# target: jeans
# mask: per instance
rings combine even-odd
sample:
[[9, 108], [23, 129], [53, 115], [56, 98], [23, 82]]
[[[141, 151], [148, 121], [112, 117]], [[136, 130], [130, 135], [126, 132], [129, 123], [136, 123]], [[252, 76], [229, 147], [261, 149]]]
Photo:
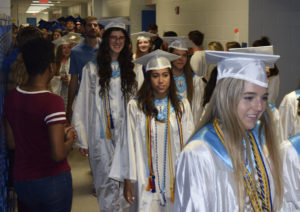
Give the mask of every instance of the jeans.
[[33, 212], [70, 212], [72, 204], [72, 179], [70, 171], [67, 171], [55, 176], [47, 177], [38, 179], [22, 181], [14, 181], [14, 187], [19, 199]]

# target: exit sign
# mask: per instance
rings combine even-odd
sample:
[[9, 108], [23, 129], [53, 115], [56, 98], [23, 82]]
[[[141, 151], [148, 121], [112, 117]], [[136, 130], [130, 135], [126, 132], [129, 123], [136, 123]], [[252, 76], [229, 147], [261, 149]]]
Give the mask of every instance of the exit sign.
[[48, 4], [48, 0], [40, 0], [40, 4]]

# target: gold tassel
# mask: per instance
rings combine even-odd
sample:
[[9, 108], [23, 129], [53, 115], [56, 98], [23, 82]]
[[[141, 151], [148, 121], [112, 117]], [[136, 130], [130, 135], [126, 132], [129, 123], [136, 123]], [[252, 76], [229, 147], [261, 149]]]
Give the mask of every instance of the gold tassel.
[[148, 179], [148, 184], [146, 188], [146, 191], [150, 191], [151, 189], [151, 185], [150, 187], [151, 183], [151, 175]]
[[170, 187], [171, 195], [171, 202], [174, 203], [174, 191], [173, 186]]
[[107, 126], [106, 129], [106, 137], [107, 139], [111, 139], [112, 135], [109, 128]]

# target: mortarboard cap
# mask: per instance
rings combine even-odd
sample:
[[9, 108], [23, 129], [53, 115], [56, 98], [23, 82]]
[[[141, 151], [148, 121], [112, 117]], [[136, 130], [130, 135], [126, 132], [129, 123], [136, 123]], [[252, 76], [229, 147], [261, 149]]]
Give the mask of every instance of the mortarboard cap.
[[64, 44], [71, 44], [69, 43], [74, 42], [78, 44], [79, 43], [83, 41], [85, 39], [80, 35], [82, 34], [78, 33], [69, 32], [68, 34], [56, 40], [52, 41], [56, 46], [58, 46]]
[[75, 23], [75, 18], [73, 16], [69, 16], [65, 18], [65, 22], [69, 22], [70, 21], [74, 23]]
[[77, 17], [74, 19], [76, 24], [78, 22], [82, 23], [83, 19], [79, 18], [81, 17]]
[[62, 22], [62, 21], [65, 22], [65, 18], [62, 16], [63, 17], [59, 17], [57, 20], [57, 21]]
[[104, 19], [98, 20], [98, 23], [102, 24], [106, 27], [103, 28], [106, 30], [109, 28], [120, 28], [126, 30], [126, 25], [129, 25], [130, 23], [131, 22], [127, 19], [120, 17], [116, 18]]
[[187, 51], [189, 47], [190, 48], [196, 47], [195, 46], [195, 44], [185, 37], [181, 37], [173, 36], [171, 37], [162, 37], [163, 41], [164, 39], [168, 44], [168, 48], [172, 48], [176, 49], [183, 50]]
[[239, 48], [230, 48], [229, 51], [232, 52], [237, 52], [252, 53], [263, 54], [272, 55], [274, 54], [273, 50], [273, 46], [272, 45], [270, 46], [263, 46], [255, 47]]
[[166, 68], [171, 68], [171, 63], [169, 62], [177, 59], [181, 57], [180, 56], [163, 51], [159, 49], [157, 50], [156, 50], [133, 61], [135, 63], [141, 64], [146, 66], [146, 71], [154, 70], [158, 70]]
[[150, 37], [156, 36], [158, 35], [149, 32], [141, 31], [143, 32], [139, 32], [131, 34], [131, 36], [137, 36], [137, 40], [149, 40], [152, 38]]
[[205, 51], [206, 59], [207, 64], [217, 64], [218, 72], [217, 82], [223, 78], [233, 78], [245, 80], [263, 87], [268, 87], [267, 77], [265, 70], [265, 66], [274, 64], [280, 57], [279, 55], [270, 55], [262, 54], [246, 53], [234, 52], [212, 51]]

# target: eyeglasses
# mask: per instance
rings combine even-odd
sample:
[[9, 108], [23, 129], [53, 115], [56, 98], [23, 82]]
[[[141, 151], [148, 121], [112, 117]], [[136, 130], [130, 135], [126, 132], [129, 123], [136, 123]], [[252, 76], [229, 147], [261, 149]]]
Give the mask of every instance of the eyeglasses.
[[119, 36], [121, 37], [115, 36], [110, 36], [110, 38], [109, 36], [110, 40], [116, 42], [118, 40], [122, 42], [125, 41], [125, 36]]
[[96, 23], [89, 23], [87, 24], [86, 25], [86, 26], [90, 27], [94, 26], [92, 27], [96, 27], [100, 26]]

